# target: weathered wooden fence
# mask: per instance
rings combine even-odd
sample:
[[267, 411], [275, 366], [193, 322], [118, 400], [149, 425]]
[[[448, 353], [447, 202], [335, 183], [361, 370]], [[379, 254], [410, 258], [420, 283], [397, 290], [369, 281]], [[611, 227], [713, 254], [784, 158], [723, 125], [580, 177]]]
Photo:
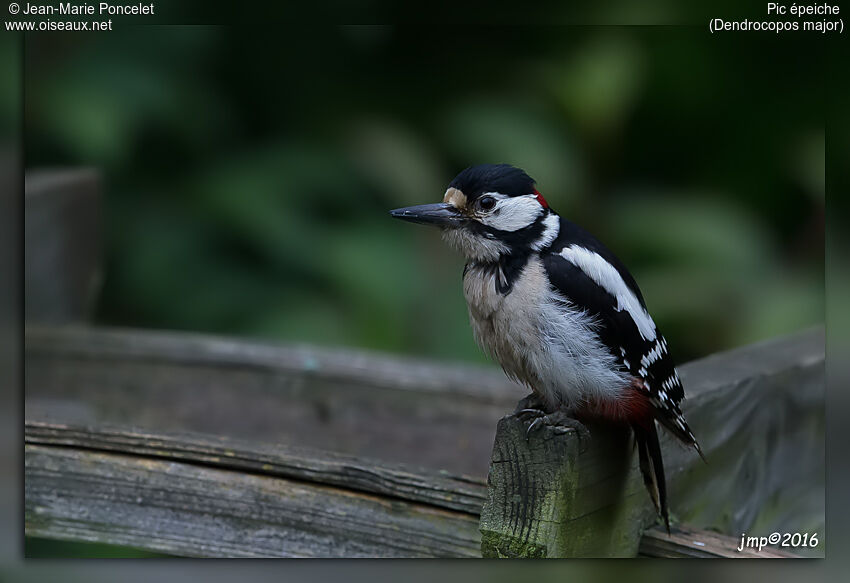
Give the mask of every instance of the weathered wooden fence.
[[688, 395], [684, 408], [708, 458], [708, 464], [670, 439], [663, 439], [674, 525], [672, 537], [658, 528], [626, 437], [593, 426], [589, 449], [580, 451], [573, 434], [554, 435], [544, 428], [526, 440], [519, 422], [508, 414], [525, 392], [497, 370], [353, 351], [282, 345], [180, 333], [93, 328], [82, 323], [98, 279], [97, 240], [83, 240], [97, 231], [98, 180], [89, 172], [51, 172], [27, 179], [27, 326], [25, 342], [25, 532], [33, 536], [124, 545], [186, 556], [318, 557], [645, 556], [783, 556], [782, 548], [736, 551], [740, 535], [824, 530], [824, 333], [817, 329], [716, 355], [680, 367]]
[[[623, 469], [598, 455], [612, 445], [597, 431], [589, 450], [579, 455], [571, 434], [556, 436], [536, 431], [529, 441], [514, 438], [521, 429], [513, 416], [499, 420], [500, 439], [493, 449], [495, 422], [514, 406], [520, 391], [497, 371], [361, 353], [280, 346], [192, 335], [69, 327], [29, 327], [26, 337], [26, 527], [28, 535], [128, 545], [186, 556], [536, 556], [667, 554], [733, 555], [738, 535], [753, 528], [797, 530], [822, 526], [823, 438], [823, 336], [818, 330], [710, 357], [681, 367], [690, 396], [685, 409], [705, 448], [708, 464], [671, 441], [664, 441], [673, 514], [689, 527], [672, 538], [643, 530], [654, 522], [651, 507], [629, 456]], [[691, 531], [711, 527], [734, 538]]]

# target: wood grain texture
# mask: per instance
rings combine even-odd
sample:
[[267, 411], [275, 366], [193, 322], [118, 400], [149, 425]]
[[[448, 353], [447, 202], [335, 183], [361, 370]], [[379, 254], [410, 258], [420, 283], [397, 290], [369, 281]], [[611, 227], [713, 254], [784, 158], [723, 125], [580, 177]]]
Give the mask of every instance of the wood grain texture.
[[[733, 536], [745, 532], [823, 532], [824, 416], [823, 339], [819, 330], [726, 353], [683, 367], [681, 373], [690, 397], [683, 407], [709, 463], [665, 434], [662, 438], [672, 519], [699, 528], [711, 528]], [[616, 449], [609, 442], [612, 431], [591, 429], [592, 439], [587, 452], [577, 456], [576, 434], [555, 435], [548, 429], [526, 439], [523, 424], [510, 415], [499, 423], [490, 466], [488, 500], [482, 513], [482, 551], [485, 556], [635, 556], [642, 529], [657, 519], [638, 472], [636, 456], [631, 447]], [[600, 536], [600, 532], [617, 534], [616, 541]]]
[[[263, 451], [267, 446], [194, 435], [153, 435], [128, 429], [91, 429], [26, 423], [27, 534], [45, 537], [124, 545], [187, 556], [222, 557], [303, 556], [469, 556], [470, 537], [477, 537], [476, 505], [463, 504], [464, 513], [440, 513], [438, 507], [453, 508], [457, 503], [449, 489], [456, 488], [461, 499], [471, 490], [475, 499], [485, 496], [484, 484], [458, 484], [443, 476], [420, 475], [412, 478], [408, 471], [369, 465], [363, 460], [349, 460], [328, 452]], [[771, 558], [799, 556], [770, 547], [737, 551], [740, 539], [707, 531], [674, 527], [671, 537], [659, 526], [643, 532], [638, 554], [648, 557], [752, 557]], [[573, 438], [543, 433], [532, 434], [530, 449], [544, 465], [512, 455], [501, 461], [506, 466], [523, 461], [533, 468], [526, 473], [538, 482], [520, 482], [550, 501], [549, 517], [556, 515], [558, 504], [599, 500], [606, 483], [617, 485], [610, 477], [573, 491], [559, 487], [548, 473], [558, 466], [547, 461], [548, 455], [567, 455], [574, 465], [578, 451], [563, 451], [576, 445]], [[232, 507], [221, 517], [220, 507], [237, 498], [241, 504], [270, 494], [278, 497], [274, 504], [288, 504], [283, 493], [301, 498], [289, 511], [305, 512], [304, 522], [275, 522], [271, 528], [250, 512], [234, 517]], [[558, 543], [578, 555], [578, 545], [619, 545], [628, 537], [610, 535], [631, 528], [626, 514], [603, 507], [578, 519], [593, 521], [595, 540], [568, 538]], [[439, 544], [414, 545], [408, 541], [389, 549], [359, 519], [383, 525], [416, 525], [424, 541], [436, 536]], [[306, 517], [323, 510], [359, 516], [329, 538], [322, 536], [321, 527]], [[547, 556], [545, 545], [508, 549], [484, 535], [484, 556]], [[461, 527], [459, 546], [445, 545], [445, 531], [432, 532], [430, 521], [435, 515]], [[537, 539], [545, 541], [553, 525], [543, 517], [538, 520], [517, 521], [517, 525], [532, 525]], [[514, 517], [535, 508], [519, 507], [517, 500], [506, 500], [503, 509]], [[511, 416], [501, 422], [512, 424], [512, 430], [523, 429]], [[327, 488], [323, 484], [351, 485], [351, 489]], [[625, 525], [602, 523], [618, 516]], [[399, 503], [409, 500], [431, 502], [427, 505]], [[368, 493], [386, 494], [394, 492], [399, 496], [375, 497]], [[212, 507], [205, 496], [217, 497]], [[608, 444], [616, 451], [616, 438]], [[592, 466], [582, 475], [592, 475]]]
[[641, 539], [639, 555], [649, 557], [674, 558], [799, 558], [801, 556], [769, 545], [759, 550], [742, 545], [740, 537], [727, 536], [714, 532], [684, 527], [672, 527], [669, 535], [663, 527], [655, 527], [646, 530]]
[[28, 421], [25, 426], [25, 443], [31, 444], [110, 452], [203, 465], [243, 472], [336, 486], [367, 493], [478, 515], [485, 498], [486, 487], [484, 481], [466, 476], [456, 476], [446, 472], [432, 472], [324, 451], [283, 445], [252, 442], [224, 437], [185, 433], [154, 433], [130, 428], [82, 427]]
[[476, 476], [485, 480], [496, 421], [525, 393], [493, 368], [446, 364], [350, 350], [335, 350], [252, 342], [191, 334], [101, 329], [28, 327], [26, 334], [26, 405], [28, 418], [88, 425], [106, 424], [141, 427], [158, 431], [190, 431], [260, 441], [297, 445]]
[[[487, 495], [481, 490], [493, 446], [495, 424], [525, 392], [492, 369], [438, 364], [374, 354], [238, 341], [195, 335], [100, 329], [29, 327], [26, 334], [27, 464], [27, 494], [29, 534], [110, 542], [193, 556], [242, 556], [256, 547], [259, 555], [303, 552], [294, 540], [302, 536], [318, 556], [454, 556], [480, 552], [482, 536], [464, 530]], [[739, 536], [740, 532], [823, 531], [823, 332], [814, 330], [716, 355], [679, 367], [689, 397], [682, 405], [707, 454], [708, 464], [663, 435], [674, 523]], [[533, 476], [523, 490], [551, 502], [547, 512], [517, 506], [517, 499], [503, 492], [502, 512], [537, 517], [537, 524], [498, 529], [482, 517], [483, 539], [533, 531], [566, 554], [601, 545], [615, 554], [637, 553], [635, 529], [652, 523], [654, 514], [632, 459], [622, 485], [609, 457], [592, 453], [605, 450], [596, 431], [589, 452], [576, 457], [571, 443], [540, 445], [515, 439], [513, 452], [495, 459], [535, 460], [512, 477]], [[195, 520], [211, 534], [220, 508], [214, 504], [205, 515], [203, 499], [190, 497], [183, 509], [156, 510], [150, 500], [166, 496], [168, 480], [182, 485], [184, 471], [243, 485], [249, 506], [261, 496], [250, 488], [277, 482], [296, 484], [318, 500], [323, 487], [338, 496], [332, 504], [354, 504], [363, 498], [375, 502], [364, 516], [376, 523], [423, 529], [421, 516], [450, 516], [463, 541], [446, 545], [438, 526], [435, 536], [441, 543], [423, 547], [407, 542], [387, 550], [368, 547], [356, 524], [338, 537], [319, 535], [275, 507], [273, 521], [281, 520], [285, 536], [259, 519], [245, 526], [250, 542], [240, 551], [233, 518], [222, 518], [230, 543], [191, 550], [201, 537], [176, 543]], [[616, 529], [621, 540], [596, 539], [575, 529], [558, 533], [552, 512], [572, 508], [564, 516], [578, 525], [633, 516], [633, 527]], [[129, 483], [110, 491], [108, 481], [126, 470], [144, 488], [142, 472], [155, 463], [159, 493], [131, 499]], [[74, 488], [66, 489], [60, 476], [41, 469], [41, 464], [71, 451], [82, 455], [66, 465]], [[119, 524], [85, 525], [84, 517], [97, 512], [98, 499], [113, 504]], [[275, 549], [266, 548], [256, 530], [272, 529]], [[227, 496], [202, 480], [190, 488]], [[501, 540], [492, 554], [518, 554]], [[145, 517], [147, 513], [173, 513], [174, 521]], [[585, 518], [575, 511], [581, 504], [593, 509]], [[568, 478], [562, 490], [546, 486]], [[418, 518], [402, 523], [410, 509]], [[241, 479], [257, 479], [249, 489]]]
[[525, 558], [613, 556], [632, 557], [636, 555], [643, 524], [642, 505], [632, 496], [624, 496], [629, 478], [631, 446], [626, 431], [612, 427], [591, 426], [595, 435], [584, 452], [575, 432], [556, 434], [551, 427], [544, 427], [527, 435], [527, 425], [512, 415], [505, 417], [499, 422], [488, 481], [488, 498], [481, 515], [482, 553], [484, 557], [514, 557]]
[[160, 459], [53, 446], [25, 445], [26, 534], [33, 536], [115, 544], [195, 557], [479, 557], [478, 519], [467, 514], [305, 482]]

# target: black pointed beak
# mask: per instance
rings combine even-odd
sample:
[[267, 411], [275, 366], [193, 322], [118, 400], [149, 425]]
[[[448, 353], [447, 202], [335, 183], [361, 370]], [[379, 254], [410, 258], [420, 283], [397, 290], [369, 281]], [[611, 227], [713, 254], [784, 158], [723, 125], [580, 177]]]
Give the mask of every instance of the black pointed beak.
[[452, 205], [447, 203], [437, 203], [394, 209], [389, 212], [392, 217], [416, 223], [445, 227], [455, 227], [463, 225], [467, 219]]

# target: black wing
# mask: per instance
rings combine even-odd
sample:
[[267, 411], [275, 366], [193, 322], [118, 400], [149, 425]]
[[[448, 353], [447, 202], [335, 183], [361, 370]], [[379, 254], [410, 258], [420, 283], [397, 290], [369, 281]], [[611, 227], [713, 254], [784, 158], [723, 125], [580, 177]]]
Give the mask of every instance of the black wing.
[[616, 269], [622, 280], [639, 301], [641, 309], [646, 310], [642, 295], [633, 277], [615, 255], [590, 234], [562, 217], [558, 238], [540, 255], [552, 286], [566, 301], [585, 310], [598, 324], [597, 332], [601, 341], [629, 374], [644, 381], [655, 409], [657, 419], [687, 444], [694, 444], [695, 440], [682, 415], [679, 404], [684, 397], [684, 392], [665, 340], [653, 323], [654, 338], [645, 339], [631, 314], [626, 310], [618, 308], [617, 298], [593, 279], [580, 267], [559, 254], [563, 249], [576, 246], [595, 253]]

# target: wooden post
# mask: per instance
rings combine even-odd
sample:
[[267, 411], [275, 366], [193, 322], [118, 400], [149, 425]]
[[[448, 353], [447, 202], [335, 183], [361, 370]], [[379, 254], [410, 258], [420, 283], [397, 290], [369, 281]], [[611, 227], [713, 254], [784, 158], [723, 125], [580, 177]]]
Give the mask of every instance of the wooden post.
[[101, 212], [100, 179], [96, 171], [87, 169], [28, 171], [25, 181], [25, 291], [26, 295], [25, 316], [27, 322], [58, 324], [79, 323], [87, 321], [97, 295], [101, 277]]
[[[688, 392], [683, 407], [709, 463], [661, 431], [672, 521], [672, 537], [661, 527], [645, 529], [639, 548], [636, 534], [657, 520], [627, 436], [616, 436], [609, 427], [589, 427], [588, 450], [581, 452], [576, 434], [558, 435], [544, 426], [525, 439], [525, 425], [511, 416], [501, 420], [494, 450], [492, 421], [512, 409], [521, 391], [499, 371], [336, 349], [281, 345], [193, 334], [30, 324], [26, 331], [26, 533], [30, 536], [121, 544], [185, 556], [406, 556], [635, 556], [775, 556], [737, 551], [742, 533], [784, 532], [788, 527], [824, 535], [824, 330], [815, 329], [718, 354], [682, 366], [679, 371]], [[795, 551], [822, 557], [824, 545]]]
[[626, 431], [606, 426], [588, 426], [592, 436], [589, 443], [583, 445], [574, 431], [558, 434], [550, 426], [534, 431], [526, 437], [526, 424], [510, 414], [498, 422], [488, 478], [488, 497], [481, 514], [482, 552], [483, 557], [516, 557], [523, 558], [636, 556], [646, 518], [650, 498], [643, 500], [630, 494], [636, 475], [632, 445]]

